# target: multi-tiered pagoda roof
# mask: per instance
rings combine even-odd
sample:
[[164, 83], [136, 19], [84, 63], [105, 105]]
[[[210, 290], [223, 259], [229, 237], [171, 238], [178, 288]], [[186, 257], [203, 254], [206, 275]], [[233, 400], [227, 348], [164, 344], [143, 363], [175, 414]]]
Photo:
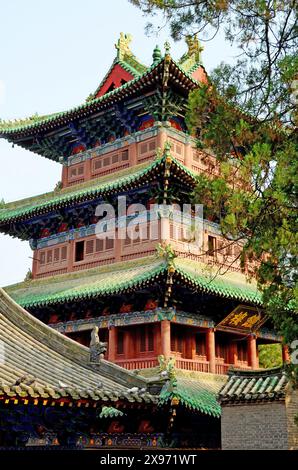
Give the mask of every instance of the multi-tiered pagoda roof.
[[[188, 132], [185, 117], [189, 93], [208, 80], [201, 58], [201, 48], [197, 38], [187, 38], [188, 50], [179, 61], [173, 60], [168, 43], [163, 54], [156, 46], [150, 67], [144, 66], [130, 50], [131, 37], [122, 33], [116, 45], [117, 55], [104, 78], [83, 104], [67, 111], [10, 122], [0, 121], [0, 137], [62, 165], [62, 179], [51, 192], [0, 205], [0, 232], [29, 241], [33, 254], [32, 269], [24, 281], [0, 290], [0, 338], [4, 346], [4, 363], [0, 363], [0, 407], [18, 405], [18, 410], [6, 412], [7, 423], [19, 430], [24, 430], [24, 405], [96, 409], [104, 405], [99, 419], [123, 418], [123, 424], [117, 421], [104, 438], [95, 413], [82, 416], [78, 413], [64, 415], [60, 429], [56, 429], [61, 444], [65, 425], [75, 439], [80, 435], [82, 422], [87, 423], [91, 446], [94, 431], [100, 442], [118, 442], [118, 437], [136, 430], [140, 445], [157, 445], [156, 428], [163, 436], [172, 434], [174, 420], [181, 445], [219, 447], [219, 419], [221, 408], [216, 396], [227, 380], [226, 373], [231, 368], [258, 370], [258, 345], [281, 341], [272, 329], [263, 328], [266, 318], [262, 309], [262, 298], [253, 275], [256, 266], [248, 262], [244, 267], [240, 262], [243, 241], [223, 236], [217, 218], [201, 216], [197, 232], [200, 243], [194, 243], [192, 231], [186, 233], [183, 219], [176, 218], [176, 205], [190, 205], [187, 221], [195, 214], [191, 204], [199, 173], [215, 179], [221, 173], [220, 165], [212, 149], [202, 149], [196, 137]], [[38, 425], [45, 426], [48, 413], [55, 422], [55, 414], [38, 409]], [[248, 188], [236, 171], [231, 186]], [[106, 349], [105, 359], [98, 353], [94, 364], [94, 345]], [[100, 205], [113, 209], [106, 221]], [[231, 378], [224, 393], [229, 395], [234, 386]], [[106, 226], [99, 237], [97, 229], [104, 220]], [[29, 436], [37, 436], [36, 429], [30, 428]], [[140, 223], [135, 216], [144, 215]]]

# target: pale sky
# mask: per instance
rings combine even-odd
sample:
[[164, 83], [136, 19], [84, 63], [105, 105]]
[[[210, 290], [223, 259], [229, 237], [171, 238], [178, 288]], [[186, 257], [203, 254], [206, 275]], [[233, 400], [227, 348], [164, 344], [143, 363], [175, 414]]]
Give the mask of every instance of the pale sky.
[[[61, 110], [66, 110], [82, 103], [89, 94], [94, 91], [110, 66], [115, 56], [115, 44], [121, 31], [133, 34], [132, 50], [143, 63], [150, 65], [152, 61], [152, 52], [157, 43], [162, 48], [165, 41], [169, 39], [169, 32], [165, 27], [158, 36], [146, 37], [144, 30], [147, 20], [142, 13], [126, 0], [42, 0], [0, 0], [0, 119], [11, 119], [27, 117], [35, 113], [46, 114]], [[46, 192], [54, 188], [61, 175], [61, 165], [12, 145], [0, 139], [0, 197], [7, 202]], [[0, 287], [22, 281], [31, 265], [32, 253], [28, 243], [0, 234]], [[218, 36], [213, 41], [204, 43], [203, 62], [208, 72], [222, 61], [230, 62], [233, 50], [225, 42], [222, 36]], [[177, 59], [187, 50], [183, 41], [176, 43], [171, 42], [171, 55]]]

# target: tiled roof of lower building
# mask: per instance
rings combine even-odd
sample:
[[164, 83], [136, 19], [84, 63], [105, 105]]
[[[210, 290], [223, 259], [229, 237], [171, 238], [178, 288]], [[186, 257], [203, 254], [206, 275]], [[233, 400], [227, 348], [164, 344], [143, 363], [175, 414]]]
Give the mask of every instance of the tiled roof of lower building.
[[[194, 372], [173, 368], [173, 377], [165, 383], [160, 393], [159, 400], [159, 404], [170, 403], [176, 403], [176, 405], [182, 405], [188, 408], [214, 417], [219, 418], [221, 414], [221, 407], [217, 399], [218, 392], [223, 387], [227, 380], [227, 376], [201, 372]], [[157, 374], [158, 368], [141, 370], [140, 374], [148, 378]]]
[[[177, 370], [177, 380], [173, 389], [168, 387], [168, 381], [159, 394], [163, 379], [158, 376], [154, 378], [144, 377], [140, 374], [135, 374], [104, 360], [99, 365], [90, 363], [89, 349], [62, 335], [36, 319], [17, 304], [0, 288], [0, 400], [12, 400], [16, 405], [21, 400], [40, 400], [45, 404], [56, 401], [69, 403], [78, 401], [106, 404], [102, 411], [106, 417], [121, 414], [121, 410], [117, 412], [112, 404], [121, 401], [160, 404], [170, 403], [173, 398], [178, 399], [179, 403], [196, 411], [216, 417], [220, 416], [220, 406], [216, 400], [216, 394], [227, 378], [210, 374], [196, 373], [187, 374]], [[151, 389], [153, 384], [155, 392]]]
[[89, 349], [64, 336], [42, 323], [20, 307], [0, 288], [0, 398], [28, 399], [69, 400], [85, 400], [104, 403], [109, 402], [117, 402], [118, 400], [133, 401], [157, 402], [158, 398], [146, 391], [146, 380], [141, 378], [122, 368], [103, 360], [99, 365], [90, 363], [90, 354]]
[[[152, 256], [103, 266], [83, 271], [56, 276], [39, 280], [31, 280], [4, 288], [13, 299], [26, 308], [55, 304], [84, 299], [116, 294], [134, 289], [163, 278], [167, 275], [168, 265], [164, 258], [159, 258]], [[258, 291], [255, 283], [248, 283], [242, 273], [234, 273], [217, 274], [217, 269], [210, 269], [203, 264], [186, 258], [176, 257], [174, 263], [175, 272], [173, 279], [195, 288], [200, 292], [205, 292], [227, 298], [235, 299], [244, 302], [261, 304], [261, 295]]]
[[218, 397], [220, 403], [224, 405], [225, 404], [249, 403], [262, 401], [270, 401], [284, 399], [287, 385], [289, 381], [283, 368], [274, 368], [274, 369], [251, 371], [232, 371], [228, 381], [219, 392]]
[[217, 394], [219, 390], [226, 381], [226, 376], [219, 376], [215, 377], [213, 374], [201, 373], [199, 375], [190, 377], [185, 374], [180, 376], [178, 373], [176, 380], [176, 385], [171, 388], [165, 385], [160, 394], [160, 402], [162, 403], [168, 400], [178, 399], [178, 402], [189, 408], [214, 417], [220, 417], [221, 413], [221, 407], [217, 400]]

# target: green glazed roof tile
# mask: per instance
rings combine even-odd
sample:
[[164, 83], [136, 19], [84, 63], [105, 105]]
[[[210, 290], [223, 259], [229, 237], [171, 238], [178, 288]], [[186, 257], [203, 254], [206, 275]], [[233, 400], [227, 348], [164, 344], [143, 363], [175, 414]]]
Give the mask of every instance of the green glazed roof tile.
[[[37, 196], [5, 204], [0, 211], [0, 224], [7, 223], [18, 218], [28, 217], [53, 210], [58, 207], [72, 203], [76, 203], [81, 201], [95, 198], [105, 194], [117, 191], [124, 190], [132, 185], [137, 186], [142, 185], [144, 179], [146, 180], [151, 174], [161, 169], [165, 160], [164, 156], [152, 162], [140, 164], [133, 168], [129, 167], [124, 170], [95, 179], [78, 185], [65, 188], [60, 191], [47, 193]], [[194, 173], [186, 168], [183, 164], [179, 163], [176, 159], [172, 158], [172, 164], [178, 168], [182, 174], [195, 182], [195, 177]]]
[[127, 89], [130, 88], [134, 89], [134, 87], [138, 82], [143, 83], [143, 80], [164, 60], [162, 58], [159, 63], [154, 65], [146, 70], [143, 74], [115, 89], [107, 93], [100, 97], [91, 100], [69, 110], [42, 116], [35, 115], [21, 120], [11, 121], [0, 121], [0, 136], [7, 136], [14, 133], [37, 128], [44, 124], [58, 122], [60, 118], [72, 118], [75, 113], [79, 111], [83, 111], [92, 108], [93, 105], [104, 103], [112, 97], [122, 96], [122, 92]]
[[228, 298], [234, 298], [244, 302], [249, 302], [259, 304], [261, 304], [262, 300], [261, 293], [259, 292], [255, 281], [248, 283], [244, 275], [238, 272], [229, 272], [221, 275], [216, 266], [212, 268], [187, 258], [176, 258], [175, 261], [176, 270], [185, 281], [193, 284], [204, 291], [222, 296]]
[[180, 403], [189, 408], [211, 416], [219, 418], [221, 414], [221, 407], [217, 400], [218, 393], [225, 383], [227, 379], [223, 376], [218, 376], [214, 377], [212, 374], [204, 373], [194, 373], [189, 378], [184, 371], [176, 370], [176, 376], [174, 384], [166, 384], [161, 391], [159, 399], [160, 404], [166, 403], [174, 398], [178, 399]]
[[41, 210], [50, 210], [58, 206], [71, 202], [76, 202], [85, 198], [95, 197], [108, 192], [120, 189], [135, 182], [137, 183], [142, 181], [141, 178], [146, 175], [152, 170], [158, 166], [159, 161], [139, 165], [133, 169], [129, 168], [116, 173], [95, 179], [79, 185], [63, 189], [57, 193], [55, 191], [37, 196], [5, 204], [0, 211], [0, 222], [7, 222], [18, 217], [29, 216]]
[[[62, 303], [73, 300], [111, 295], [142, 286], [146, 283], [152, 283], [160, 276], [166, 276], [168, 265], [164, 259], [153, 256], [109, 265], [83, 271], [56, 276], [45, 279], [28, 281], [5, 288], [9, 295], [21, 305], [27, 308], [58, 303]], [[173, 278], [174, 282], [178, 278], [187, 286], [196, 287], [199, 292], [201, 291], [227, 298], [236, 299], [243, 302], [256, 303], [261, 304], [261, 294], [257, 291], [256, 286], [245, 282], [245, 276], [239, 273], [228, 273], [210, 277], [210, 272], [206, 273], [206, 267], [200, 263], [183, 258], [176, 258], [174, 264], [176, 271]]]
[[99, 415], [100, 418], [107, 418], [120, 417], [124, 415], [124, 413], [120, 410], [116, 408], [113, 407], [103, 406]]
[[[28, 118], [16, 121], [0, 122], [0, 136], [8, 138], [15, 133], [34, 130], [39, 128], [44, 125], [49, 124], [59, 126], [61, 119], [66, 120], [72, 120], [78, 113], [87, 111], [92, 113], [93, 108], [98, 110], [98, 105], [108, 103], [110, 99], [120, 99], [125, 93], [134, 92], [137, 86], [143, 88], [149, 75], [163, 63], [164, 58], [161, 58], [159, 62], [144, 70], [144, 72], [140, 75], [121, 86], [109, 92], [102, 96], [88, 101], [70, 110], [55, 113], [43, 116], [32, 116]], [[171, 65], [184, 75], [193, 86], [198, 86], [198, 82], [171, 58]], [[159, 76], [156, 73], [154, 77]], [[127, 63], [126, 66], [131, 67]]]
[[47, 279], [26, 282], [9, 287], [4, 290], [17, 302], [24, 307], [30, 307], [60, 303], [90, 297], [110, 295], [141, 285], [148, 280], [152, 280], [161, 274], [166, 272], [166, 263], [161, 259], [149, 257], [115, 264], [114, 265], [102, 266], [91, 270], [57, 276]]

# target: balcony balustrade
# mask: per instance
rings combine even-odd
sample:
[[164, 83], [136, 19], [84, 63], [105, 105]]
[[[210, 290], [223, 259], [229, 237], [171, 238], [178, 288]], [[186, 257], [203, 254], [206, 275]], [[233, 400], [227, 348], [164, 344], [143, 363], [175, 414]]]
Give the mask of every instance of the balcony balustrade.
[[[209, 366], [209, 362], [207, 360], [199, 359], [188, 359], [179, 357], [175, 357], [175, 368], [195, 372], [210, 372]], [[144, 369], [156, 367], [159, 363], [157, 358], [142, 358], [140, 359], [116, 359], [116, 364], [120, 366], [129, 370]], [[240, 361], [235, 364], [230, 364], [224, 363], [219, 360], [216, 363], [216, 374], [223, 375], [227, 374], [230, 367], [234, 367], [242, 369], [251, 369], [245, 362]], [[175, 356], [175, 353], [172, 355]]]

